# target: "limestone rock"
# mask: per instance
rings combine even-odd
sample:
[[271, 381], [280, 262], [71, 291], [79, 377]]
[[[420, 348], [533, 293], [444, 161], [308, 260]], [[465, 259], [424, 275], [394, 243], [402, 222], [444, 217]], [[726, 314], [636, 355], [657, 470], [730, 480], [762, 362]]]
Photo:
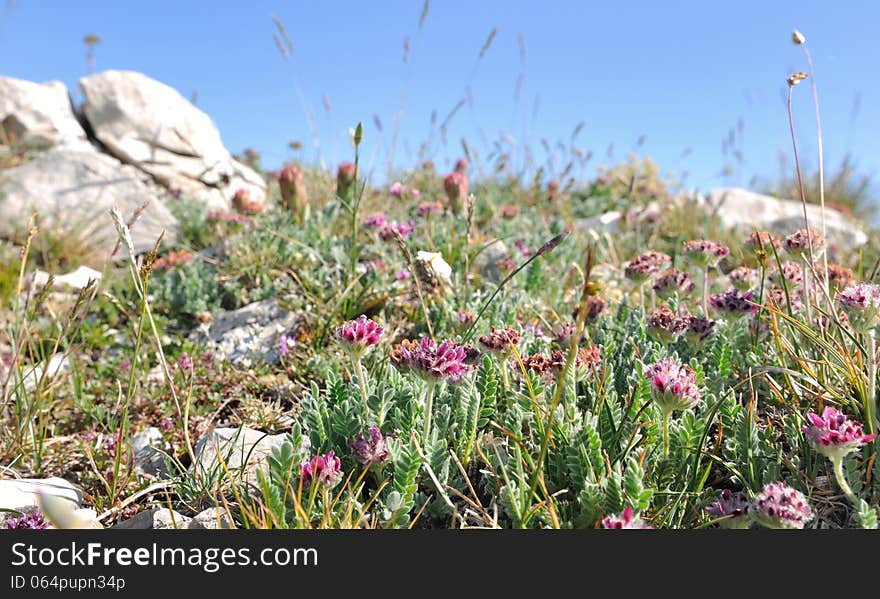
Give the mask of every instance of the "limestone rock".
[[223, 313], [203, 329], [198, 329], [194, 334], [195, 342], [206, 342], [210, 350], [220, 359], [226, 359], [233, 363], [244, 366], [252, 365], [257, 360], [276, 364], [279, 360], [278, 348], [280, 335], [287, 333], [292, 329], [298, 318], [295, 314], [282, 309], [272, 300], [251, 303], [237, 310]]
[[199, 477], [215, 480], [223, 486], [227, 485], [230, 481], [223, 468], [220, 458], [233, 476], [241, 476], [244, 481], [255, 483], [257, 469], [266, 467], [266, 458], [270, 455], [273, 448], [281, 445], [287, 438], [286, 434], [269, 435], [257, 430], [243, 427], [241, 428], [217, 428], [200, 439], [194, 448], [195, 462], [189, 469]]
[[75, 485], [61, 478], [54, 477], [42, 479], [18, 479], [0, 480], [0, 509], [20, 510], [39, 506], [40, 494], [57, 498], [74, 509], [80, 508], [83, 500], [83, 492]]
[[235, 191], [246, 189], [252, 201], [264, 203], [266, 184], [255, 171], [233, 159], [223, 144], [218, 130], [209, 116], [197, 108], [171, 87], [137, 72], [111, 70], [85, 77], [79, 81], [85, 98], [82, 111], [96, 138], [117, 158], [144, 171], [168, 188], [204, 201], [210, 208], [228, 208]]
[[0, 144], [8, 142], [12, 145], [22, 146], [28, 149], [43, 149], [55, 146], [61, 146], [77, 148], [88, 148], [89, 144], [85, 132], [74, 114], [66, 86], [58, 80], [42, 84], [8, 77], [0, 77], [0, 140]]
[[127, 220], [144, 201], [150, 202], [131, 231], [135, 250], [140, 253], [152, 249], [161, 232], [165, 231], [165, 245], [174, 244], [177, 221], [162, 202], [168, 193], [141, 172], [93, 149], [79, 150], [58, 149], [40, 153], [31, 161], [3, 171], [0, 180], [0, 236], [13, 238], [22, 236], [32, 211], [39, 212], [41, 230], [54, 229], [60, 235], [71, 236], [88, 247], [110, 251], [116, 243], [117, 235], [109, 211], [112, 206], [118, 206]]

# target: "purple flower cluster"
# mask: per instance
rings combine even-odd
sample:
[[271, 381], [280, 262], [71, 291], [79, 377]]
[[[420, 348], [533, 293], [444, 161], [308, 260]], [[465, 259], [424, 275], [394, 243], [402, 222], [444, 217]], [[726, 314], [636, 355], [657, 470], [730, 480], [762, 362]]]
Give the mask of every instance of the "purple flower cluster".
[[452, 385], [460, 383], [473, 368], [468, 362], [468, 352], [466, 348], [451, 341], [446, 340], [439, 344], [427, 337], [422, 337], [419, 341], [411, 340], [404, 340], [395, 348], [391, 351], [390, 358], [392, 364], [401, 369], [409, 371], [431, 383], [442, 381]]
[[681, 334], [687, 330], [689, 322], [687, 318], [681, 318], [667, 306], [665, 304], [649, 312], [647, 316], [647, 331], [665, 343], [672, 343]]
[[364, 226], [368, 228], [381, 228], [385, 226], [388, 221], [387, 215], [382, 212], [377, 212], [379, 213], [374, 213], [366, 217], [363, 223]]
[[310, 486], [314, 482], [328, 486], [332, 486], [339, 478], [341, 474], [341, 462], [331, 449], [326, 455], [316, 455], [310, 460], [301, 464], [300, 473], [302, 481], [304, 487]]
[[702, 239], [696, 239], [684, 242], [683, 247], [684, 253], [690, 261], [703, 267], [714, 266], [723, 258], [729, 254], [729, 248], [715, 241]]
[[479, 337], [478, 341], [480, 345], [490, 352], [501, 355], [508, 355], [511, 351], [511, 346], [517, 346], [521, 340], [522, 336], [520, 331], [509, 325], [503, 329], [498, 329], [491, 327], [490, 333]]
[[367, 466], [381, 463], [388, 459], [389, 455], [385, 437], [377, 426], [373, 425], [368, 428], [366, 434], [362, 435], [357, 435], [349, 440], [349, 444], [354, 452], [355, 457], [362, 465]]
[[644, 373], [651, 385], [652, 396], [664, 413], [668, 414], [675, 410], [683, 410], [693, 407], [701, 401], [701, 393], [697, 385], [696, 374], [692, 368], [685, 364], [681, 364], [672, 358], [666, 357], [653, 364], [647, 366]]
[[716, 325], [715, 321], [699, 316], [690, 315], [686, 317], [687, 321], [687, 328], [685, 331], [685, 337], [689, 343], [696, 346], [702, 344], [713, 332]]
[[193, 363], [191, 359], [188, 355], [187, 352], [183, 352], [178, 360], [178, 364], [179, 368], [185, 371], [191, 371], [193, 368]]
[[384, 241], [388, 241], [393, 240], [398, 233], [404, 239], [408, 237], [415, 228], [415, 220], [411, 220], [406, 222], [389, 221], [382, 226], [379, 232], [379, 237]]
[[781, 268], [773, 268], [769, 274], [774, 281], [781, 285], [785, 282], [789, 284], [799, 285], [803, 280], [804, 274], [804, 270], [802, 266], [796, 262], [792, 261], [787, 261], [782, 263]]
[[880, 323], [880, 286], [869, 282], [860, 282], [849, 286], [835, 296], [836, 303], [847, 316], [854, 331], [863, 333], [871, 330]]
[[639, 284], [643, 283], [655, 275], [660, 272], [661, 268], [671, 261], [671, 258], [666, 254], [658, 252], [652, 250], [639, 255], [628, 264], [625, 268], [624, 273], [627, 278]]
[[809, 424], [803, 427], [804, 434], [818, 452], [833, 460], [840, 459], [876, 438], [876, 434], [866, 435], [863, 431], [862, 424], [850, 419], [841, 412], [831, 407], [825, 407], [821, 416], [812, 412], [806, 414]]
[[689, 273], [670, 268], [656, 279], [652, 288], [659, 297], [666, 299], [670, 298], [676, 291], [680, 296], [688, 295], [694, 291], [695, 285], [693, 279]]
[[347, 351], [354, 356], [362, 355], [365, 350], [370, 347], [377, 344], [383, 332], [383, 328], [379, 324], [363, 315], [360, 315], [357, 319], [346, 322], [337, 329], [337, 336], [343, 343]]
[[731, 287], [725, 292], [713, 295], [709, 297], [709, 305], [717, 311], [732, 317], [739, 317], [754, 314], [758, 311], [758, 307], [754, 302], [754, 296], [749, 292], [743, 292]]
[[285, 334], [281, 334], [279, 338], [279, 356], [283, 358], [289, 353], [291, 346], [295, 344], [295, 338], [292, 337]]
[[750, 509], [750, 514], [752, 518], [761, 524], [769, 528], [802, 529], [813, 517], [812, 510], [805, 496], [800, 492], [780, 482], [774, 482], [766, 485], [751, 504]]
[[825, 245], [825, 238], [817, 231], [811, 228], [810, 230], [802, 229], [796, 231], [785, 239], [783, 243], [786, 250], [790, 252], [798, 252], [809, 249], [811, 239], [813, 250], [822, 249]]
[[418, 204], [417, 211], [417, 215], [422, 218], [426, 218], [432, 216], [441, 215], [444, 209], [442, 203], [435, 201], [423, 201]]
[[12, 530], [35, 529], [45, 529], [49, 527], [49, 523], [44, 517], [41, 511], [37, 508], [32, 513], [23, 515], [19, 517], [7, 520], [6, 524], [7, 528]]
[[719, 519], [718, 524], [724, 528], [737, 529], [749, 528], [751, 522], [749, 516], [749, 511], [751, 507], [751, 503], [745, 493], [741, 492], [735, 492], [735, 493], [725, 488], [718, 499], [707, 508], [707, 512], [712, 518]]
[[728, 278], [732, 286], [741, 291], [748, 291], [757, 285], [759, 281], [759, 274], [756, 270], [746, 266], [740, 266], [728, 272]]
[[632, 508], [628, 505], [620, 515], [605, 517], [602, 521], [603, 528], [608, 529], [652, 529], [654, 528], [640, 518], [635, 516]]

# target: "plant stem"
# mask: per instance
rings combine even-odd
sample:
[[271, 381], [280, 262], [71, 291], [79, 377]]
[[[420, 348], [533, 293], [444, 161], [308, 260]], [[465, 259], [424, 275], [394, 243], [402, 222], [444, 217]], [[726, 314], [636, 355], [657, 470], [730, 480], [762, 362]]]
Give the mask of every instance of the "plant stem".
[[869, 434], [876, 434], [876, 429], [875, 412], [877, 371], [876, 348], [876, 332], [873, 327], [866, 335], [865, 345], [866, 345], [868, 365], [868, 384], [867, 395], [864, 408], [866, 424]]
[[[805, 41], [802, 45], [807, 62], [813, 100], [817, 133], [818, 164], [819, 194], [820, 202], [822, 235], [826, 237], [825, 199], [824, 186], [824, 165], [823, 138], [819, 107], [817, 87], [811, 55]], [[823, 262], [825, 269], [823, 284], [827, 295], [829, 288], [828, 264], [827, 251], [823, 255]]]
[[709, 267], [707, 264], [703, 273], [703, 284], [702, 305], [704, 317], [708, 318], [708, 306], [709, 284]]
[[843, 470], [843, 457], [838, 457], [836, 458], [829, 458], [832, 463], [835, 477], [838, 484], [850, 502], [856, 507], [858, 507], [860, 503], [858, 497], [854, 494], [845, 477]]
[[794, 123], [793, 119], [792, 102], [794, 85], [789, 84], [788, 90], [787, 103], [790, 130], [793, 147], [793, 153], [796, 170], [797, 181], [802, 205], [805, 224], [805, 228], [807, 232], [809, 255], [809, 260], [812, 265], [814, 262], [812, 233], [810, 229], [807, 210], [807, 205], [802, 178], [800, 163], [796, 140]]
[[664, 458], [668, 458], [669, 454], [669, 422], [671, 414], [671, 411], [663, 410], [663, 432], [664, 454]]
[[425, 406], [424, 429], [424, 433], [423, 437], [426, 443], [429, 440], [431, 427], [433, 402], [436, 383], [434, 382], [429, 382], [427, 392]]
[[368, 421], [370, 412], [368, 402], [368, 392], [366, 386], [366, 373], [362, 366], [361, 358], [359, 355], [353, 358], [353, 361], [360, 388], [364, 412], [364, 417], [366, 421]]

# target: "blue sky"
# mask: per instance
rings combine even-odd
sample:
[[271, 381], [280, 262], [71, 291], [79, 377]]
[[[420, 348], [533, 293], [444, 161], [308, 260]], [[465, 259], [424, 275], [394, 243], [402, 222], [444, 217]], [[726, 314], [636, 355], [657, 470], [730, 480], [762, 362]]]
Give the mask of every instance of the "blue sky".
[[[102, 40], [95, 50], [96, 69], [137, 69], [174, 87], [213, 117], [228, 148], [235, 153], [249, 146], [258, 149], [270, 169], [293, 157], [334, 165], [352, 157], [347, 130], [360, 120], [365, 124], [364, 158], [377, 174], [383, 170], [398, 114], [400, 136], [395, 155], [396, 166], [414, 166], [421, 142], [433, 139], [429, 157], [445, 169], [460, 155], [462, 136], [485, 157], [493, 142], [505, 135], [520, 162], [528, 145], [544, 164], [543, 137], [553, 149], [560, 140], [568, 146], [573, 128], [585, 123], [573, 146], [594, 153], [591, 167], [621, 159], [645, 136], [638, 153], [652, 156], [664, 171], [689, 172], [685, 183], [703, 189], [722, 184], [748, 185], [753, 175], [779, 176], [779, 152], [792, 150], [784, 101], [788, 73], [807, 69], [801, 50], [789, 41], [792, 27], [805, 32], [815, 62], [828, 164], [834, 166], [850, 151], [863, 172], [880, 170], [880, 64], [876, 29], [880, 21], [880, 2], [765, 1], [620, 2], [486, 0], [482, 1], [434, 0], [421, 30], [417, 26], [424, 1], [321, 2], [235, 1], [190, 2], [157, 0], [151, 2], [6, 0], [0, 7], [0, 74], [39, 81], [59, 79], [73, 89], [87, 70], [83, 36], [95, 32]], [[808, 84], [794, 90], [799, 147], [808, 168], [816, 164], [815, 131]], [[722, 154], [722, 140], [740, 124], [736, 145], [746, 161], [725, 178], [721, 172], [734, 158]], [[430, 128], [433, 110], [441, 123], [470, 88], [470, 99], [449, 121], [446, 146]], [[285, 62], [275, 44], [273, 14], [283, 21], [293, 46], [293, 55]], [[498, 32], [481, 61], [477, 58], [492, 28]], [[290, 140], [301, 140], [306, 147], [299, 155], [288, 148]], [[402, 63], [405, 37], [410, 37], [409, 64]], [[310, 111], [321, 148], [313, 148]], [[376, 130], [374, 115], [382, 122], [384, 132]], [[558, 170], [568, 160], [557, 157]]]

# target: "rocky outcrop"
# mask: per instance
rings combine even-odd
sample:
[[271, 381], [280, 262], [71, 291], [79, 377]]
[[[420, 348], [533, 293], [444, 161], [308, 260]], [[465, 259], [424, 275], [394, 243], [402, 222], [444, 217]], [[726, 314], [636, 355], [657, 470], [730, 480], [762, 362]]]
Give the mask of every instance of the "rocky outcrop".
[[60, 148], [38, 153], [28, 162], [0, 172], [0, 210], [4, 217], [0, 221], [0, 236], [13, 237], [22, 235], [32, 212], [38, 212], [41, 230], [55, 230], [60, 234], [74, 237], [86, 247], [110, 250], [115, 244], [117, 236], [109, 211], [111, 207], [118, 206], [127, 219], [146, 201], [146, 208], [131, 231], [136, 251], [143, 252], [153, 248], [160, 234], [165, 231], [165, 244], [174, 244], [177, 221], [163, 202], [168, 193], [142, 172], [92, 148], [74, 149]]
[[[748, 230], [767, 230], [784, 236], [804, 227], [804, 208], [800, 201], [780, 199], [738, 188], [719, 188], [711, 191], [705, 196], [698, 196], [692, 200], [705, 210], [717, 215], [721, 222], [727, 227]], [[867, 236], [857, 224], [836, 209], [825, 207], [825, 225], [830, 244], [838, 244], [844, 248], [853, 248], [867, 243]], [[820, 206], [815, 204], [807, 204], [807, 215], [811, 227], [817, 230], [821, 229], [822, 216]]]
[[90, 148], [86, 133], [75, 116], [65, 85], [57, 81], [40, 84], [29, 81], [0, 76], [0, 144], [11, 145], [28, 149], [36, 149], [52, 147]]
[[234, 160], [222, 143], [219, 132], [210, 117], [181, 96], [175, 89], [140, 73], [128, 71], [107, 71], [81, 79], [80, 84], [85, 100], [81, 109], [94, 135], [115, 157], [151, 175], [165, 187], [202, 200], [213, 208], [228, 208], [233, 195], [240, 189], [246, 189], [252, 201], [262, 203], [265, 193], [265, 185], [260, 176], [250, 168]]

